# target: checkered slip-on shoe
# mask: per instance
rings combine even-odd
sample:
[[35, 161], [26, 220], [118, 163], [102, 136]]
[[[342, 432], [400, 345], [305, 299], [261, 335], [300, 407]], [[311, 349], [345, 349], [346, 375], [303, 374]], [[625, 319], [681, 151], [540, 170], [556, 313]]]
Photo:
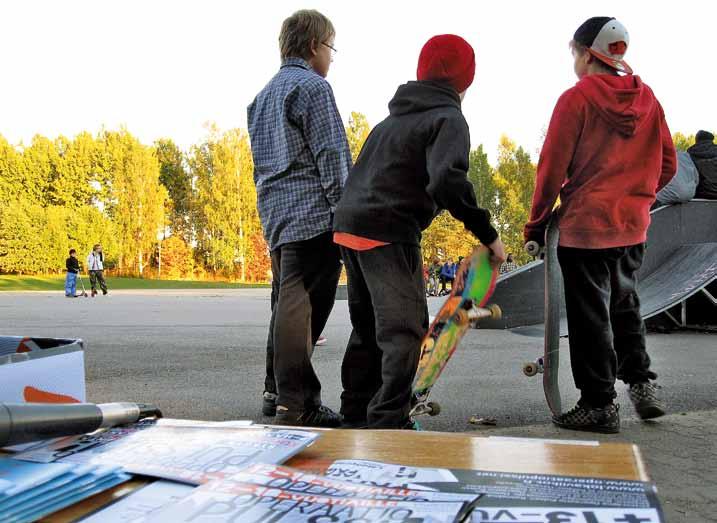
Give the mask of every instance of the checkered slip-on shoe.
[[665, 415], [666, 409], [664, 402], [659, 397], [659, 386], [649, 382], [631, 384], [629, 390], [629, 396], [634, 405], [636, 411], [642, 420], [653, 419]]
[[620, 428], [619, 409], [619, 405], [611, 403], [603, 408], [593, 408], [587, 405], [581, 405], [579, 402], [573, 409], [558, 416], [554, 416], [552, 420], [555, 425], [564, 428], [574, 430], [604, 433], [618, 433]]

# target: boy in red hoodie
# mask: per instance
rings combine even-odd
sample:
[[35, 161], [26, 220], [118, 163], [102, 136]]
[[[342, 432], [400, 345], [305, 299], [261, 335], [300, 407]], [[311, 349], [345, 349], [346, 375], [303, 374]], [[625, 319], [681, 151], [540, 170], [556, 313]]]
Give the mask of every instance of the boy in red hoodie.
[[658, 396], [645, 345], [645, 328], [641, 317], [636, 274], [641, 265], [645, 249], [646, 233], [650, 221], [649, 210], [657, 191], [669, 182], [676, 170], [676, 153], [662, 108], [649, 87], [632, 71], [623, 58], [629, 43], [628, 31], [613, 17], [596, 17], [588, 19], [576, 32], [571, 43], [578, 83], [561, 96], [554, 110], [540, 158], [530, 220], [524, 230], [525, 239], [544, 243], [544, 232], [559, 195], [561, 204], [557, 212], [560, 235], [558, 258], [563, 272], [573, 378], [582, 396], [575, 409], [553, 418], [555, 425], [571, 429], [613, 433], [619, 431], [618, 405], [614, 404], [616, 376], [628, 384], [630, 397], [641, 419], [660, 417], [666, 410]]

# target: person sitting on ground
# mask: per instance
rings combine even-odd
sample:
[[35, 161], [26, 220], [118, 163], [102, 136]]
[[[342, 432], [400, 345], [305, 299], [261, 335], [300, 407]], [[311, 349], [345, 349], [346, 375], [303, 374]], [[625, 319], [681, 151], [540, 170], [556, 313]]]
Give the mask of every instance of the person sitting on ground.
[[691, 157], [699, 173], [699, 180], [695, 195], [695, 198], [708, 199], [717, 199], [717, 144], [714, 143], [714, 135], [701, 129], [696, 135], [696, 143], [687, 150]]
[[451, 257], [444, 264], [441, 269], [440, 274], [440, 279], [442, 287], [440, 293], [442, 295], [448, 293], [447, 287], [447, 283], [449, 283], [452, 291], [456, 273], [456, 266]]
[[505, 262], [501, 265], [500, 270], [500, 274], [504, 274], [512, 271], [517, 269], [517, 265], [514, 261], [513, 254], [509, 253]]
[[76, 298], [76, 290], [77, 276], [80, 271], [79, 261], [77, 258], [75, 249], [70, 249], [69, 256], [66, 260], [66, 267], [65, 296], [69, 298]]
[[467, 177], [470, 146], [469, 130], [461, 109], [461, 100], [475, 77], [475, 57], [473, 49], [461, 36], [441, 35], [432, 38], [425, 44], [418, 59], [417, 80], [401, 85], [389, 105], [389, 116], [375, 127], [369, 135], [348, 178], [343, 196], [336, 210], [333, 238], [340, 246], [348, 277], [349, 310], [353, 328], [342, 365], [342, 412], [346, 426], [391, 429], [412, 429], [416, 426], [410, 418], [412, 385], [421, 349], [421, 341], [428, 328], [428, 313], [422, 273], [421, 235], [434, 219], [437, 210], [446, 209], [492, 251], [491, 261], [496, 267], [505, 260], [504, 248], [490, 220], [490, 212], [478, 207], [473, 187]]

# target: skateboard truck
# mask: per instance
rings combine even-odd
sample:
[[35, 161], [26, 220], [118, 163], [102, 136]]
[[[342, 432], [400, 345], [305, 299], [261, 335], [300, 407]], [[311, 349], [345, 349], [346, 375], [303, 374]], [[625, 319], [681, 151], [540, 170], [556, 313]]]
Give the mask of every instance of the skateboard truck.
[[485, 308], [472, 305], [467, 309], [459, 309], [455, 314], [455, 319], [459, 325], [464, 325], [470, 322], [474, 322], [486, 318], [500, 319], [502, 316], [502, 311], [497, 304], [492, 304]]

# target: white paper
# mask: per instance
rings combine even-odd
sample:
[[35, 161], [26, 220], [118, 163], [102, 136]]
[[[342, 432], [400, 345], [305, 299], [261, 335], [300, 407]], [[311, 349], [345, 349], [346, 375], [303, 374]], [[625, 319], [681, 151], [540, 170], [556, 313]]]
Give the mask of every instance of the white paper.
[[147, 519], [147, 523], [180, 523], [184, 522], [201, 523], [235, 522], [298, 523], [344, 522], [439, 523], [453, 523], [464, 507], [464, 503], [442, 503], [408, 502], [306, 495], [290, 493], [277, 489], [244, 484], [225, 479], [208, 483], [198, 488], [177, 503], [154, 513]]
[[278, 489], [299, 494], [306, 494], [336, 497], [353, 497], [367, 499], [377, 499], [398, 501], [431, 502], [462, 502], [471, 503], [478, 499], [479, 495], [473, 495], [457, 493], [446, 493], [430, 491], [418, 491], [400, 488], [377, 487], [370, 485], [340, 481], [329, 477], [316, 475], [285, 467], [275, 465], [257, 464], [248, 467], [242, 471], [230, 477], [231, 481]]
[[476, 508], [472, 514], [472, 523], [607, 523], [658, 523], [662, 522], [656, 509], [626, 509], [604, 508], [577, 508], [515, 507], [508, 506], [504, 507]]
[[82, 523], [143, 523], [148, 516], [169, 504], [174, 504], [192, 492], [196, 487], [180, 483], [160, 480], [139, 489], [116, 502], [82, 520]]
[[318, 438], [319, 434], [300, 430], [237, 428], [194, 426], [149, 425], [144, 428], [115, 428], [95, 436], [86, 435], [79, 438], [66, 438], [44, 448], [32, 450], [13, 456], [17, 459], [45, 462], [58, 460], [64, 462], [109, 465], [120, 465], [128, 472], [195, 484], [199, 484], [218, 478], [228, 477], [252, 463], [264, 463], [281, 464]]
[[420, 483], [450, 482], [457, 483], [457, 479], [453, 473], [447, 469], [411, 467], [407, 466], [383, 463], [365, 460], [337, 460], [326, 470], [326, 476], [339, 480], [345, 481], [358, 482], [370, 485], [397, 488], [405, 488], [415, 490], [433, 490]]

